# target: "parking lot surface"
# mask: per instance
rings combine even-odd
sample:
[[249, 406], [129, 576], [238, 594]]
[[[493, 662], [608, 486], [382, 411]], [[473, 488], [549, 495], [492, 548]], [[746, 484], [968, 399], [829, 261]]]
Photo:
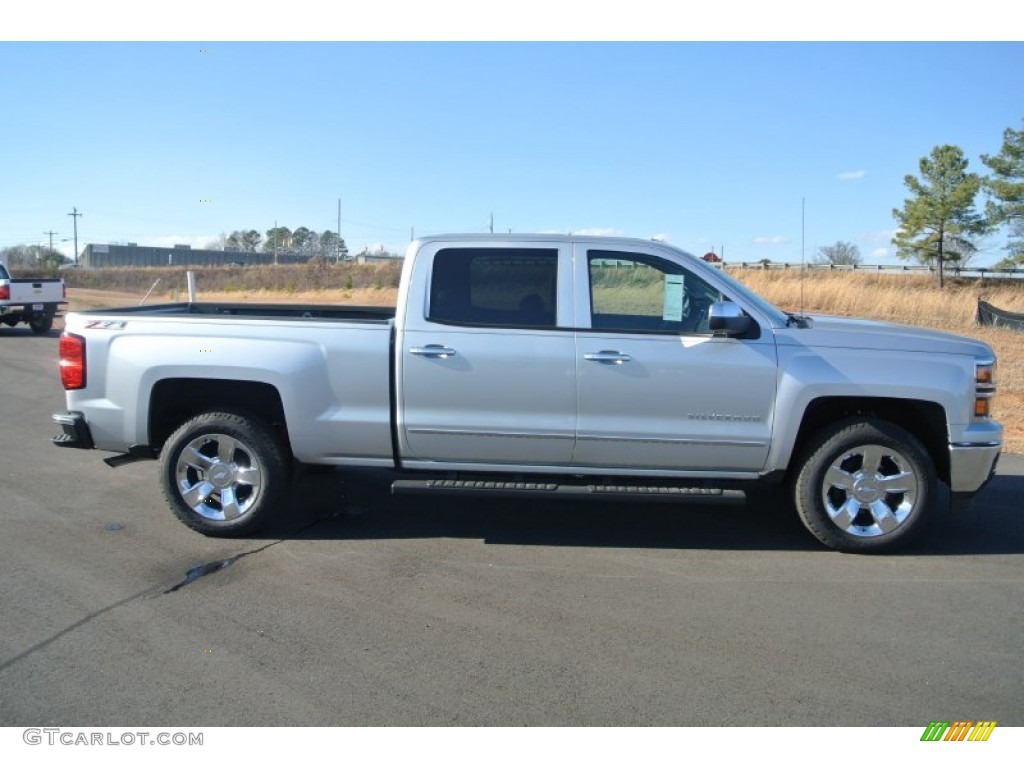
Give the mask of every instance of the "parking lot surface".
[[930, 720], [996, 720], [1001, 725], [1024, 726], [1024, 458], [1007, 454], [972, 512], [941, 517], [928, 540], [904, 554], [848, 556], [822, 549], [778, 498], [751, 498], [744, 507], [716, 507], [391, 497], [387, 473], [317, 472], [299, 477], [287, 519], [263, 538], [231, 541], [205, 538], [180, 525], [161, 500], [153, 462], [108, 469], [101, 453], [53, 448], [50, 414], [64, 407], [56, 369], [56, 332], [41, 338], [21, 329], [0, 329], [0, 627], [0, 726], [176, 724], [181, 725], [650, 725], [925, 726]]

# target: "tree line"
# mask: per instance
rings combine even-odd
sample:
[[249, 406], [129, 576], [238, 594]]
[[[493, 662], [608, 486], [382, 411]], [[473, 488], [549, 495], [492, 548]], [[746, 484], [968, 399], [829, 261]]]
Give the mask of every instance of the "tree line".
[[262, 235], [257, 229], [236, 230], [207, 245], [207, 249], [245, 252], [290, 253], [307, 255], [331, 260], [347, 258], [349, 252], [344, 239], [336, 232], [327, 229], [320, 233], [303, 226], [292, 230], [285, 226], [276, 226], [267, 230]]
[[4, 262], [13, 268], [36, 268], [44, 270], [48, 274], [55, 274], [61, 265], [69, 261], [63, 254], [46, 246], [21, 244], [7, 247], [0, 250], [0, 262]]

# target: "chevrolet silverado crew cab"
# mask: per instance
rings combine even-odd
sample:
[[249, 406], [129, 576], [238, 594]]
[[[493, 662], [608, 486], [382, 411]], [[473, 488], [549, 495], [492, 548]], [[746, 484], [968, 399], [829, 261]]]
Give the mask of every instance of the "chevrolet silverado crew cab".
[[721, 271], [665, 243], [615, 238], [456, 235], [416, 239], [406, 254], [396, 308], [187, 303], [70, 313], [58, 348], [68, 411], [53, 415], [63, 430], [56, 445], [119, 452], [107, 463], [159, 458], [159, 481], [170, 508], [188, 527], [212, 536], [244, 536], [289, 509], [291, 468], [297, 463], [396, 469], [395, 491], [714, 501], [763, 495], [771, 484], [787, 484], [806, 528], [827, 546], [846, 551], [878, 551], [904, 544], [922, 532], [937, 512], [939, 482], [966, 498], [989, 480], [1002, 444], [1002, 427], [989, 416], [996, 366], [992, 350], [985, 343], [925, 329], [850, 319], [796, 316], [779, 310]]
[[54, 319], [62, 305], [66, 304], [63, 280], [56, 278], [12, 278], [4, 265], [0, 263], [0, 323], [10, 326], [23, 322], [27, 323], [35, 334], [43, 334], [50, 331]]

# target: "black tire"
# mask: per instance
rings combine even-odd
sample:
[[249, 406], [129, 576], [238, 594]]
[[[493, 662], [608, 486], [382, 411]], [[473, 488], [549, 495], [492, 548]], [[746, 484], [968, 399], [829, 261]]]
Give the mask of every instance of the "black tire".
[[255, 415], [244, 412], [216, 411], [201, 414], [187, 421], [168, 438], [161, 451], [160, 470], [161, 487], [168, 504], [176, 516], [190, 528], [211, 537], [242, 537], [256, 532], [272, 519], [286, 497], [291, 473], [290, 456], [280, 438], [267, 423]]
[[880, 419], [862, 417], [837, 423], [821, 431], [811, 440], [799, 461], [793, 489], [795, 505], [805, 527], [826, 546], [840, 551], [863, 553], [890, 551], [908, 544], [923, 534], [935, 515], [937, 480], [935, 468], [921, 442], [902, 427]]
[[52, 314], [45, 313], [31, 316], [28, 325], [35, 334], [44, 334], [49, 332], [52, 328], [54, 317]]

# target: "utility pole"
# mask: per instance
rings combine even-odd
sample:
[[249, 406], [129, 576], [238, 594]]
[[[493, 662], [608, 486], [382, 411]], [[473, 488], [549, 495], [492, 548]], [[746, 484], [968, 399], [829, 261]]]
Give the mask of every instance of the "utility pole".
[[490, 219], [489, 228], [490, 233], [493, 234], [494, 229], [493, 228], [493, 211], [490, 215]]
[[73, 212], [66, 214], [73, 216], [74, 228], [74, 262], [77, 268], [78, 265], [78, 257], [77, 232], [77, 218], [82, 216], [84, 214], [77, 212], [77, 207], [73, 206]]
[[341, 201], [339, 197], [338, 201], [337, 226], [337, 238], [335, 260], [337, 264], [341, 259], [341, 233], [340, 229], [341, 225]]
[[47, 231], [43, 233], [49, 236], [49, 250], [52, 254], [53, 250], [53, 235], [58, 234], [57, 232], [51, 231]]

